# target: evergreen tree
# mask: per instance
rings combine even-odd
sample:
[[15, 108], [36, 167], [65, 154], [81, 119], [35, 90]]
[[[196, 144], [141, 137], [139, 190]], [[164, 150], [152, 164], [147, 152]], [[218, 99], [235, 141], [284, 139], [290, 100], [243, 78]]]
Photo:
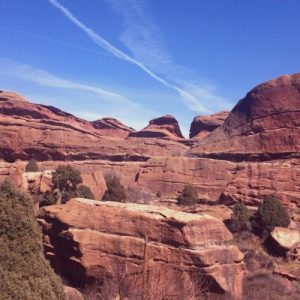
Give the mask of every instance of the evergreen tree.
[[32, 201], [29, 197], [21, 193], [10, 184], [6, 182], [0, 185], [0, 300], [56, 300], [65, 299], [61, 282], [55, 274], [48, 263], [44, 258], [41, 233], [35, 218]]

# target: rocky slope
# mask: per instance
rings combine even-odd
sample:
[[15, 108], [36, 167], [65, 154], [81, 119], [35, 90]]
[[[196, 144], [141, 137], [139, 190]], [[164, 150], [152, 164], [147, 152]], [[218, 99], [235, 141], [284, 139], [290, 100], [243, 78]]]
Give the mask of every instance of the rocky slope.
[[140, 299], [143, 294], [148, 299], [162, 299], [172, 295], [172, 299], [194, 299], [202, 291], [213, 294], [220, 299], [238, 299], [241, 295], [241, 288], [244, 266], [242, 262], [243, 256], [237, 247], [229, 244], [232, 238], [231, 234], [226, 228], [222, 221], [206, 215], [195, 215], [147, 205], [127, 204], [108, 202], [100, 202], [83, 199], [73, 199], [65, 205], [58, 205], [44, 208], [41, 222], [44, 228], [46, 253], [55, 269], [66, 276], [71, 281], [78, 286], [91, 285], [96, 282], [100, 285], [106, 285], [111, 294], [111, 299], [118, 296], [131, 299]]
[[142, 130], [137, 132], [131, 132], [128, 137], [138, 137], [159, 138], [170, 138], [174, 139], [183, 138], [179, 125], [177, 121], [173, 116], [169, 115], [166, 115], [152, 120], [150, 120], [149, 125]]
[[225, 111], [221, 111], [223, 112], [219, 112], [212, 115], [201, 115], [197, 116], [194, 118], [190, 128], [190, 132], [189, 137], [192, 138], [198, 138], [200, 139], [205, 137], [217, 128], [221, 126], [222, 125], [229, 114], [229, 112]]
[[190, 150], [191, 155], [211, 157], [222, 159], [239, 160], [260, 160], [294, 156], [299, 157], [300, 147], [300, 74], [293, 74], [280, 77], [269, 81], [259, 85], [251, 91], [235, 106], [222, 126], [218, 128], [211, 134], [204, 139], [199, 141], [197, 145]]

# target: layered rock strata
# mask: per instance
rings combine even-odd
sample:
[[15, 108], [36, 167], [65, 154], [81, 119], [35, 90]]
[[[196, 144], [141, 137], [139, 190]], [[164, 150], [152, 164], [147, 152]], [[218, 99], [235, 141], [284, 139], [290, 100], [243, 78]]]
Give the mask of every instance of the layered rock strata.
[[220, 220], [206, 215], [195, 215], [147, 205], [125, 204], [109, 202], [100, 202], [83, 199], [73, 199], [65, 205], [46, 207], [41, 215], [44, 228], [46, 253], [57, 272], [61, 272], [76, 285], [92, 285], [96, 283], [104, 288], [108, 285], [114, 286], [115, 295], [110, 296], [132, 299], [141, 299], [142, 293], [148, 299], [161, 299], [173, 295], [174, 299], [186, 299], [197, 296], [202, 292], [210, 293], [232, 299], [239, 299], [241, 292], [241, 285], [244, 267], [242, 261], [244, 257], [237, 247], [229, 244], [232, 238], [231, 234]]
[[222, 125], [205, 138], [199, 141], [197, 145], [191, 149], [190, 154], [197, 156], [207, 157], [240, 161], [243, 160], [255, 160], [259, 161], [291, 157], [299, 157], [300, 151], [300, 74], [284, 76], [271, 80], [259, 85], [247, 94], [246, 97], [238, 102]]

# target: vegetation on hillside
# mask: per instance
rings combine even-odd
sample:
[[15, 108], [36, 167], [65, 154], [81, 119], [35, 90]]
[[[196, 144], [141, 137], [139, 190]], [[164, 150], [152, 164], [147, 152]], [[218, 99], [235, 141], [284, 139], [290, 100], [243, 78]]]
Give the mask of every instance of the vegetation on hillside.
[[82, 183], [82, 179], [81, 176], [80, 171], [77, 170], [73, 168], [69, 165], [60, 165], [56, 170], [53, 175], [53, 183], [54, 187], [59, 189], [62, 193], [73, 191], [75, 191], [80, 183]]
[[36, 160], [32, 159], [30, 160], [29, 161], [26, 166], [26, 172], [38, 172], [39, 170], [38, 164], [37, 164]]
[[287, 227], [290, 223], [290, 218], [286, 209], [282, 205], [275, 197], [271, 196], [266, 196], [263, 200], [262, 204], [259, 207], [257, 212], [254, 216], [253, 221], [253, 229], [265, 236], [267, 236], [276, 226], [283, 227]]
[[191, 185], [186, 185], [183, 190], [177, 198], [177, 203], [180, 205], [192, 205], [198, 203], [199, 199], [198, 200], [198, 195], [196, 189]]
[[95, 197], [91, 190], [88, 186], [82, 184], [82, 179], [80, 171], [75, 169], [69, 165], [60, 165], [53, 174], [53, 186], [52, 191], [45, 194], [44, 199], [40, 204], [42, 206], [52, 205], [58, 203], [64, 204], [73, 198], [78, 198], [95, 199]]
[[250, 214], [245, 204], [241, 202], [234, 205], [233, 210], [233, 211], [230, 222], [228, 224], [228, 228], [229, 228], [231, 232], [238, 232], [248, 230], [250, 229], [250, 225], [249, 220]]
[[41, 234], [35, 219], [32, 201], [27, 195], [21, 193], [9, 183], [6, 182], [0, 185], [0, 292], [0, 300], [20, 299], [25, 300], [57, 300], [64, 299], [62, 284], [45, 259], [43, 254], [42, 239]]
[[107, 189], [103, 198], [104, 201], [111, 201], [122, 202], [126, 202], [127, 196], [126, 191], [124, 187], [121, 183], [120, 178], [115, 175], [114, 175], [108, 174], [110, 175], [106, 175], [105, 178]]
[[90, 200], [95, 200], [95, 197], [91, 190], [88, 186], [81, 184], [77, 187], [76, 194], [77, 192], [77, 197], [81, 198], [92, 199]]

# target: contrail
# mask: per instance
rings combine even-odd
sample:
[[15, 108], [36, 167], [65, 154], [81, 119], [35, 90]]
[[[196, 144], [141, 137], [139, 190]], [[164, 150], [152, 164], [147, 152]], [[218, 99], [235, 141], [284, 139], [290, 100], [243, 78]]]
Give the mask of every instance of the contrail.
[[46, 36], [41, 35], [34, 33], [29, 32], [17, 29], [14, 29], [6, 27], [0, 26], [0, 30], [3, 30], [18, 33], [24, 35], [30, 36], [36, 38], [41, 39], [58, 44], [69, 47], [86, 51], [100, 55], [109, 56], [112, 54], [106, 54], [108, 53], [98, 51], [84, 47], [70, 43], [64, 42], [60, 40], [51, 38]]
[[99, 46], [105, 50], [109, 53], [120, 59], [128, 62], [137, 66], [145, 72], [154, 79], [169, 88], [179, 93], [184, 100], [195, 110], [203, 112], [209, 111], [202, 105], [199, 102], [194, 96], [187, 91], [169, 82], [157, 75], [149, 69], [143, 64], [139, 61], [128, 55], [114, 46], [106, 40], [101, 36], [85, 25], [80, 21], [65, 7], [55, 0], [48, 0], [52, 5], [58, 9], [72, 22], [83, 31]]

